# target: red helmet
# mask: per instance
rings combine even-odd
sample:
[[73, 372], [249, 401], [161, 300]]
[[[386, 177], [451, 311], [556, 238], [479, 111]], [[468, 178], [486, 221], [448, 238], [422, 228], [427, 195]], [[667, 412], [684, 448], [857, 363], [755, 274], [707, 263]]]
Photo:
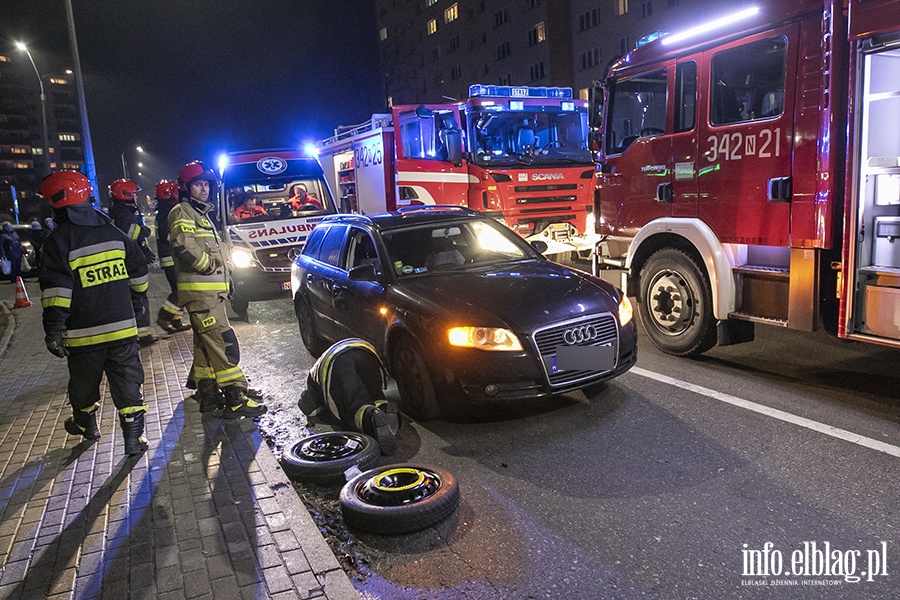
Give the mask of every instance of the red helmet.
[[114, 200], [126, 202], [135, 202], [135, 193], [140, 190], [139, 186], [134, 182], [127, 179], [118, 179], [110, 184], [109, 187], [110, 198]]
[[88, 178], [80, 172], [69, 170], [63, 170], [52, 173], [43, 180], [40, 189], [41, 195], [50, 201], [52, 208], [56, 209], [77, 204], [88, 201], [90, 196], [91, 188]]
[[178, 193], [178, 182], [173, 181], [163, 179], [155, 187], [156, 199], [177, 199]]
[[179, 173], [177, 180], [180, 193], [188, 196], [190, 192], [189, 188], [190, 184], [196, 181], [206, 180], [210, 183], [210, 187], [214, 186], [217, 182], [217, 178], [214, 172], [203, 163], [199, 161], [194, 161], [183, 166]]

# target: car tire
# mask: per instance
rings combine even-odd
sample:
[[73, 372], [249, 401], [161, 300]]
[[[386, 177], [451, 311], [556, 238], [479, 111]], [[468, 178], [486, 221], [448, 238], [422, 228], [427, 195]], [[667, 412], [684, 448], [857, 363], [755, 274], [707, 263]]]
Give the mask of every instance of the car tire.
[[460, 496], [458, 482], [450, 472], [439, 467], [406, 463], [380, 467], [361, 473], [346, 483], [340, 493], [340, 502], [343, 518], [348, 527], [376, 534], [399, 534], [415, 532], [439, 523], [449, 517], [458, 507]]
[[302, 439], [283, 450], [281, 462], [282, 468], [287, 475], [293, 479], [324, 484], [344, 481], [344, 472], [354, 466], [364, 471], [372, 468], [380, 456], [380, 449], [376, 440], [365, 434], [347, 431], [336, 431], [313, 435]]
[[314, 358], [318, 358], [326, 348], [324, 340], [318, 333], [311, 308], [307, 300], [303, 296], [298, 295], [295, 301], [295, 311], [298, 321], [298, 326], [300, 331], [302, 343], [307, 350]]
[[713, 347], [717, 340], [716, 324], [712, 309], [712, 295], [708, 277], [704, 269], [683, 251], [667, 247], [652, 254], [640, 272], [640, 298], [639, 309], [642, 327], [655, 346], [664, 352], [674, 355], [687, 357], [699, 355]]
[[248, 313], [249, 307], [249, 301], [235, 298], [231, 298], [231, 306], [233, 310], [237, 315], [238, 320], [249, 322], [249, 317]]
[[402, 337], [396, 344], [393, 350], [391, 358], [392, 374], [397, 384], [400, 400], [401, 409], [412, 418], [422, 422], [440, 418], [441, 410], [433, 384], [423, 357], [423, 352], [420, 345], [410, 337]]

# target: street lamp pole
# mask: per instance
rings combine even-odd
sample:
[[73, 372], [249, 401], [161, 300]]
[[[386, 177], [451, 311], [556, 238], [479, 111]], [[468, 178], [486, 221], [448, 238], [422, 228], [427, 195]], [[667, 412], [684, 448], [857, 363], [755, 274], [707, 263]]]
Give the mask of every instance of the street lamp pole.
[[42, 117], [42, 140], [44, 159], [44, 171], [43, 175], [49, 174], [50, 168], [50, 161], [48, 143], [47, 117], [46, 106], [46, 97], [43, 83], [43, 79], [39, 72], [33, 59], [32, 55], [26, 45], [21, 42], [16, 42], [16, 47], [27, 55], [33, 67], [39, 83]]
[[79, 103], [80, 115], [82, 127], [82, 139], [84, 154], [85, 168], [94, 193], [95, 208], [99, 208], [99, 191], [89, 125], [82, 77], [74, 21], [73, 10], [71, 0], [65, 0], [70, 44], [74, 67], [74, 73]]

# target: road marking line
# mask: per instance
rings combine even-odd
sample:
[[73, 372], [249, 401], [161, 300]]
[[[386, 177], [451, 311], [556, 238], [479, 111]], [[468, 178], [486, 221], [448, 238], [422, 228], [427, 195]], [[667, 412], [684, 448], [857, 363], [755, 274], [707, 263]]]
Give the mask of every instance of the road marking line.
[[685, 382], [660, 374], [637, 367], [633, 367], [629, 372], [699, 394], [742, 408], [806, 428], [846, 441], [900, 458], [900, 447], [889, 444], [864, 436], [783, 411], [762, 405], [724, 393], [697, 385]]

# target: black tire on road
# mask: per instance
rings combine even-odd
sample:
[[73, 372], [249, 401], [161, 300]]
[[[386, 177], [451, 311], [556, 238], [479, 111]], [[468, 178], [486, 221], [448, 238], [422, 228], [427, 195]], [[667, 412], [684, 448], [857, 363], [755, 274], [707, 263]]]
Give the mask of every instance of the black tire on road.
[[457, 480], [448, 470], [433, 466], [406, 463], [379, 467], [363, 473], [347, 482], [340, 492], [340, 503], [344, 521], [349, 527], [377, 534], [402, 534], [421, 530], [443, 521], [455, 511], [459, 503], [460, 493]]
[[441, 417], [441, 410], [433, 384], [423, 357], [423, 352], [420, 345], [410, 337], [402, 337], [397, 343], [392, 352], [391, 359], [392, 374], [397, 384], [402, 411], [417, 421], [428, 421]]
[[712, 311], [712, 295], [708, 277], [704, 269], [683, 251], [667, 247], [652, 254], [640, 272], [640, 302], [639, 309], [642, 327], [655, 346], [664, 352], [674, 355], [687, 357], [699, 355], [713, 347], [717, 341], [716, 321]]
[[324, 339], [319, 335], [313, 318], [313, 314], [308, 302], [303, 296], [298, 295], [295, 299], [295, 311], [303, 345], [314, 358], [318, 358], [326, 348]]
[[296, 480], [318, 483], [335, 483], [344, 481], [344, 471], [356, 465], [362, 472], [372, 468], [380, 456], [380, 449], [376, 440], [370, 436], [361, 433], [345, 431], [336, 431], [313, 435], [302, 439], [283, 450], [281, 463], [283, 469], [288, 476]]

